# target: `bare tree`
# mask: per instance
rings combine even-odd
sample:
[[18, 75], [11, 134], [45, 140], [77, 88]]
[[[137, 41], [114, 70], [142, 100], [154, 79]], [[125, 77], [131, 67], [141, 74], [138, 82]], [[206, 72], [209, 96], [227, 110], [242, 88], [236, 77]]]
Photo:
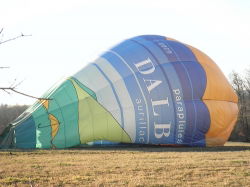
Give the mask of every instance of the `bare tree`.
[[[42, 98], [33, 96], [29, 94], [21, 92], [16, 90], [17, 86], [18, 86], [23, 82], [21, 82], [17, 84], [14, 83], [7, 87], [0, 87], [0, 91], [1, 90], [9, 94], [11, 93], [9, 92], [12, 92], [23, 95], [27, 97], [28, 97], [41, 100], [49, 100], [46, 98]], [[20, 35], [10, 38], [9, 38], [5, 40], [0, 40], [0, 45], [17, 39], [20, 38], [29, 36], [33, 36], [32, 35], [28, 35], [21, 33]], [[0, 66], [0, 69], [5, 69], [10, 67], [5, 66], [2, 66], [1, 68]], [[0, 34], [3, 34], [3, 30], [5, 29], [1, 28], [0, 30]]]
[[239, 100], [239, 112], [238, 119], [236, 127], [233, 132], [232, 136], [238, 136], [239, 139], [241, 137], [247, 141], [250, 141], [250, 132], [249, 115], [250, 109], [249, 105], [250, 101], [250, 76], [242, 76], [238, 73], [233, 71], [230, 75], [230, 79], [233, 87], [238, 96]]

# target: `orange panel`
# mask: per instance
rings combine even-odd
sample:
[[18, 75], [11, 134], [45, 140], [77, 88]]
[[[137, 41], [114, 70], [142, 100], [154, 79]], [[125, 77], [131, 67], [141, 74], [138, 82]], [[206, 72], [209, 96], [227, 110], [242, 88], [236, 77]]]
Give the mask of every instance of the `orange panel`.
[[[209, 130], [206, 135], [206, 142], [207, 146], [212, 146], [223, 145], [227, 140], [230, 135], [233, 128], [237, 120], [238, 108], [237, 104], [238, 102], [238, 98], [227, 79], [216, 64], [214, 63], [212, 59], [205, 54], [199, 50], [191, 46], [184, 44], [191, 50], [196, 57], [198, 61], [202, 66], [206, 73], [207, 81], [205, 92], [202, 99], [208, 108], [210, 115], [210, 126]], [[169, 38], [166, 39], [170, 40], [177, 41], [176, 40]]]
[[[207, 83], [205, 92], [203, 98], [203, 100], [213, 100], [230, 101], [236, 103], [238, 103], [238, 98], [230, 84], [222, 72], [219, 68], [213, 61], [212, 59], [205, 54], [199, 50], [189, 45], [185, 44], [183, 45], [185, 45], [191, 50], [196, 57], [198, 61], [202, 66], [204, 70], [206, 73], [207, 79]], [[167, 40], [170, 40], [180, 42], [176, 40], [171, 38], [167, 38]]]
[[195, 55], [197, 59], [204, 69], [206, 73], [207, 77], [207, 84], [205, 92], [203, 98], [203, 100], [213, 100], [230, 101], [236, 103], [238, 102], [238, 98], [230, 84], [224, 75], [219, 68], [213, 61], [213, 60], [206, 55], [202, 52], [195, 48], [187, 45], [192, 51]]
[[207, 146], [213, 146], [224, 145], [224, 144], [228, 139], [230, 135], [235, 123], [237, 120], [238, 111], [238, 107], [237, 104], [231, 102], [225, 101], [224, 101], [205, 100], [204, 102], [207, 106], [210, 113], [210, 119], [211, 121], [209, 130], [206, 134], [206, 142]]

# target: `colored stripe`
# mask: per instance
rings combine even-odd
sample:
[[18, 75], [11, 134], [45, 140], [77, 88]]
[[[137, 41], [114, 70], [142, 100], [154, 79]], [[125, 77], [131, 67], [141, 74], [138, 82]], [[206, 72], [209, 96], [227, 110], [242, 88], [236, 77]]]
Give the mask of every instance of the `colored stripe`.
[[79, 130], [81, 143], [84, 144], [98, 140], [105, 140], [114, 142], [118, 142], [131, 143], [131, 139], [127, 134], [121, 127], [109, 111], [108, 111], [99, 103], [84, 90], [74, 81], [72, 81], [76, 90], [79, 99], [79, 103], [78, 108], [80, 116], [79, 121]]
[[[181, 44], [175, 43], [172, 42], [172, 46], [162, 37], [154, 37], [147, 40], [153, 41], [153, 43], [159, 47], [168, 59], [173, 61], [175, 61], [171, 63], [174, 67], [176, 69], [171, 71], [177, 72], [179, 78], [180, 78], [183, 91], [183, 94], [185, 102], [186, 108], [188, 108], [188, 111], [185, 116], [187, 115], [187, 129], [185, 133], [184, 144], [192, 143], [192, 138], [197, 136], [194, 134], [198, 131], [196, 129], [197, 123], [197, 119], [198, 113], [196, 107], [196, 102], [193, 101], [193, 99], [200, 99], [204, 92], [206, 83], [205, 79], [205, 75], [204, 71], [196, 61], [195, 57], [190, 50]], [[209, 114], [206, 109], [205, 111], [207, 115], [206, 121], [210, 121], [209, 118]], [[179, 125], [183, 126], [183, 123], [179, 124], [176, 124], [177, 128]], [[208, 128], [204, 123], [204, 129]], [[191, 100], [191, 103], [185, 100]], [[167, 74], [168, 75], [170, 74], [170, 70]], [[186, 60], [185, 63], [181, 61]], [[163, 67], [167, 65], [164, 63]], [[191, 135], [192, 137], [188, 137]], [[168, 69], [170, 68], [165, 68]], [[168, 76], [171, 77], [173, 76]], [[193, 126], [194, 123], [194, 128]]]
[[109, 83], [105, 78], [102, 73], [98, 70], [96, 66], [90, 64], [86, 67], [81, 70], [72, 77], [76, 78], [79, 81], [84, 85], [93, 91], [94, 91], [97, 97], [97, 101], [111, 113], [118, 122], [120, 124], [122, 124], [120, 107], [117, 101], [112, 89]]
[[[187, 131], [190, 131], [191, 128], [193, 132], [186, 132], [185, 143], [190, 143], [197, 140], [192, 140], [192, 138], [196, 137], [197, 129], [197, 119], [198, 115], [197, 108], [197, 103], [192, 99], [201, 99], [204, 92], [206, 83], [205, 74], [204, 70], [198, 64], [195, 57], [192, 53], [187, 47], [182, 44], [175, 42], [158, 39], [159, 40], [153, 39], [154, 43], [161, 48], [164, 53], [169, 59], [173, 61], [173, 65], [177, 71], [180, 78], [182, 84], [182, 88], [184, 88], [184, 100], [191, 100], [192, 105], [187, 104], [190, 102], [185, 102], [186, 107], [188, 108], [187, 117], [187, 122], [189, 126]], [[209, 113], [205, 111], [207, 114], [206, 121], [210, 121], [209, 118]], [[204, 123], [204, 129], [208, 128]], [[190, 134], [192, 137], [188, 137]]]
[[110, 86], [112, 89], [114, 95], [118, 104], [119, 108], [121, 112], [120, 115], [121, 113], [121, 124], [120, 124], [123, 129], [124, 125], [124, 122], [123, 109], [121, 105], [120, 101], [114, 87], [112, 82], [110, 80], [102, 70], [97, 64], [93, 63], [94, 66], [98, 69], [108, 82]]
[[[165, 94], [170, 95], [172, 99], [173, 97], [172, 104], [176, 107], [172, 107], [174, 112], [172, 115], [177, 117], [173, 117], [172, 120], [175, 125], [174, 131], [175, 137], [172, 142], [163, 142], [166, 143], [177, 143], [178, 136], [176, 132], [180, 132], [178, 128], [178, 124], [179, 120], [177, 114], [176, 116], [177, 108], [178, 107], [179, 107], [174, 100], [174, 94], [173, 90], [175, 90], [179, 89], [180, 91], [180, 97], [183, 98], [181, 85], [180, 84], [179, 80], [175, 71], [171, 64], [170, 64], [168, 59], [167, 56], [165, 56], [163, 51], [156, 45], [153, 42], [145, 40], [143, 37], [135, 37], [137, 38], [133, 38], [133, 41], [144, 47], [149, 53], [153, 56], [161, 70], [168, 85], [169, 89], [169, 91], [164, 91]], [[178, 101], [183, 103], [182, 108], [183, 106], [183, 110], [184, 116], [186, 116], [186, 112], [185, 107], [182, 98], [182, 100]], [[165, 115], [171, 116], [171, 113], [167, 110]], [[186, 120], [185, 117], [181, 120], [184, 121]], [[182, 140], [178, 140], [179, 143]]]
[[[170, 132], [174, 131], [174, 120], [171, 119], [172, 115], [166, 115], [166, 110], [171, 112], [172, 114], [173, 110], [171, 91], [169, 96], [165, 94], [159, 96], [159, 93], [163, 93], [167, 91], [169, 87], [163, 74], [154, 57], [145, 48], [130, 40], [124, 42], [119, 46], [112, 49], [118, 52], [126, 61], [137, 78], [143, 93], [144, 93], [148, 108], [149, 113], [149, 123], [148, 127], [149, 143], [154, 144], [158, 144], [162, 142], [170, 143], [174, 143], [174, 133], [171, 133], [167, 136], [162, 136], [158, 137], [155, 135], [161, 133], [162, 129], [156, 129], [154, 124], [165, 124], [170, 123], [171, 125]], [[152, 101], [163, 100], [167, 99], [169, 100], [169, 107], [166, 105], [162, 105], [157, 107], [160, 113], [158, 117], [154, 115], [154, 111]], [[141, 73], [142, 69], [140, 70], [134, 65], [141, 62], [145, 62], [145, 59], [151, 61], [151, 65], [147, 65], [143, 66], [143, 71], [147, 71], [149, 67], [154, 66], [153, 72], [145, 74]], [[160, 85], [158, 86], [149, 93], [148, 86], [145, 80], [161, 81]], [[126, 48], [125, 46], [130, 46]]]
[[147, 143], [148, 141], [148, 124], [147, 120], [148, 118], [148, 114], [146, 110], [147, 109], [146, 104], [141, 91], [138, 85], [138, 83], [134, 74], [122, 60], [122, 59], [118, 57], [118, 56], [111, 52], [106, 52], [102, 57], [106, 59], [114, 69], [116, 69], [123, 79], [133, 104], [135, 112], [134, 115], [135, 115], [136, 129], [136, 138], [135, 143]]
[[[70, 147], [76, 145], [80, 143], [79, 139], [78, 128], [78, 113], [76, 112], [78, 107], [78, 100], [77, 95], [75, 91], [75, 89], [71, 81], [70, 80], [66, 80], [65, 82], [61, 84], [55, 92], [51, 95], [52, 99], [49, 103], [48, 114], [52, 114], [58, 121], [58, 132], [54, 134], [56, 136], [50, 138], [53, 139], [53, 145], [57, 147], [57, 148]], [[52, 128], [52, 132], [54, 129], [55, 131], [56, 127], [55, 125], [55, 129]]]
[[[192, 100], [193, 110], [194, 110], [193, 114], [188, 114], [192, 116], [189, 118], [193, 121], [189, 121], [190, 125], [194, 124], [192, 132], [189, 133], [192, 134], [191, 141], [191, 145], [195, 145], [193, 143], [194, 141], [196, 145], [198, 141], [199, 147], [200, 145], [200, 140], [205, 139], [205, 133], [201, 135], [197, 136], [198, 133], [199, 135], [199, 131], [197, 128], [198, 125], [197, 122], [199, 115], [197, 114], [201, 112], [197, 110], [198, 105], [197, 107], [196, 105], [198, 104], [205, 105], [201, 102], [197, 102], [193, 99], [201, 99], [202, 96], [204, 92], [206, 83], [205, 74], [204, 70], [202, 68], [198, 68], [199, 66], [198, 62], [193, 63], [187, 62], [181, 62], [181, 64], [185, 71], [188, 79], [191, 91]], [[191, 58], [188, 56], [194, 57], [192, 55], [187, 56], [187, 58], [182, 57], [179, 58], [179, 54], [181, 54], [179, 51], [174, 51], [177, 50], [181, 49], [181, 51], [186, 51], [185, 53], [187, 54], [189, 50], [190, 54], [192, 52], [188, 49], [184, 50], [182, 49], [186, 48], [185, 46], [179, 43], [178, 42], [178, 46], [182, 45], [182, 47], [173, 49], [172, 46], [170, 47], [174, 52], [176, 55], [178, 60], [182, 61], [185, 60], [189, 60], [188, 58]], [[203, 115], [204, 119], [204, 121], [202, 125], [203, 129], [203, 130], [207, 130], [204, 132], [207, 132], [210, 121], [209, 114], [207, 110], [202, 111], [208, 115]], [[170, 41], [170, 43], [175, 47], [177, 42]], [[192, 70], [197, 70], [191, 74], [190, 73], [186, 67], [190, 67], [189, 69], [192, 73]], [[195, 86], [201, 86], [194, 90], [194, 88], [193, 83], [195, 83]], [[202, 82], [202, 84], [197, 84], [198, 81]], [[195, 96], [194, 98], [194, 94], [195, 92]], [[178, 52], [178, 56], [177, 53], [177, 52]], [[204, 144], [205, 146], [205, 141]]]
[[102, 70], [106, 75], [112, 83], [116, 92], [120, 102], [123, 109], [124, 123], [124, 130], [128, 133], [132, 140], [132, 142], [135, 142], [136, 136], [136, 128], [135, 115], [135, 111], [134, 106], [127, 88], [123, 79], [121, 76], [110, 63], [106, 59], [102, 58], [98, 58], [95, 62]]
[[123, 58], [124, 57], [122, 57], [117, 53], [114, 51], [110, 50], [109, 52], [113, 53], [115, 55], [119, 58], [121, 59], [121, 60], [128, 68], [132, 73], [135, 79], [140, 90], [142, 95], [145, 102], [147, 114], [147, 132], [148, 130], [147, 134], [148, 138], [147, 136], [147, 144], [149, 141], [149, 112], [148, 105], [146, 101], [147, 101], [141, 87], [139, 82], [136, 76], [134, 71], [133, 70]]
[[[191, 138], [191, 146], [192, 144], [194, 133], [196, 129], [197, 116], [197, 112], [195, 104], [193, 100], [194, 99], [193, 96], [193, 87], [192, 83], [190, 79], [189, 73], [181, 61], [183, 61], [180, 59], [184, 57], [183, 56], [179, 57], [179, 53], [177, 54], [175, 50], [174, 50], [171, 45], [171, 47], [169, 46], [171, 50], [172, 50], [175, 55], [177, 59], [180, 63], [184, 69], [188, 79], [191, 91], [191, 97], [193, 108], [194, 111], [190, 110], [188, 110], [188, 114], [189, 112], [193, 112], [193, 115], [191, 115], [189, 123], [191, 126], [194, 121], [194, 127], [189, 129], [192, 129], [192, 132], [190, 133], [192, 137]], [[178, 51], [179, 52], [182, 50]], [[190, 115], [189, 113], [188, 115]]]

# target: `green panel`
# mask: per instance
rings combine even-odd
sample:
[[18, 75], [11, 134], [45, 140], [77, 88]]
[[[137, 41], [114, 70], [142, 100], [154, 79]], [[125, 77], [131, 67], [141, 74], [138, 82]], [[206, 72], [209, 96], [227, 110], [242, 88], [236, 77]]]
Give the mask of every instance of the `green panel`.
[[53, 143], [57, 148], [61, 148], [74, 146], [80, 143], [78, 125], [78, 100], [75, 89], [70, 80], [67, 80], [53, 93], [51, 95], [52, 100], [50, 102], [48, 111], [56, 117], [59, 122], [60, 123], [58, 132], [53, 141]]
[[47, 111], [43, 106], [41, 103], [37, 108], [32, 114], [33, 118], [35, 122], [36, 128], [36, 147], [39, 148], [50, 148], [51, 146], [50, 139], [51, 141], [51, 131], [50, 120], [49, 120]]
[[119, 142], [130, 143], [131, 141], [130, 137], [128, 135], [121, 127], [118, 123], [109, 112], [84, 90], [73, 80], [71, 80], [73, 83], [76, 89], [79, 101], [79, 128], [81, 143], [84, 144], [88, 142], [90, 142], [98, 140], [106, 140], [114, 142]]
[[70, 79], [75, 81], [78, 85], [80, 87], [85, 91], [92, 97], [96, 100], [97, 100], [97, 97], [94, 91], [93, 91], [84, 85], [76, 79], [74, 77], [70, 77]]

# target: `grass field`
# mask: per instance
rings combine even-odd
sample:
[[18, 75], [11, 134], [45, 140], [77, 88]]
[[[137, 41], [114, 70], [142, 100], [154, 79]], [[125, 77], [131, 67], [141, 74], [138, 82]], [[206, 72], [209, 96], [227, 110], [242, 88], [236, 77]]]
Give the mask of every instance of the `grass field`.
[[89, 148], [62, 150], [28, 150], [24, 151], [16, 150], [0, 150], [0, 186], [250, 186], [250, 143], [238, 143], [228, 142], [224, 147], [208, 148], [189, 148], [155, 147], [151, 146], [145, 147], [124, 147]]

